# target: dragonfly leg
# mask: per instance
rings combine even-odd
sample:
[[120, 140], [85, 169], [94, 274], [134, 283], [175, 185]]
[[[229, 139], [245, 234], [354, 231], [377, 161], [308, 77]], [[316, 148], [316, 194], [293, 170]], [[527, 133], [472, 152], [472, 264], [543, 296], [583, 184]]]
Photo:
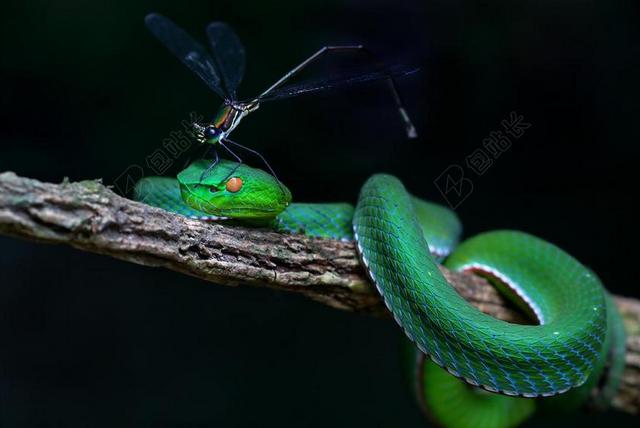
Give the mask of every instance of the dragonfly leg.
[[220, 146], [222, 147], [235, 158], [237, 162], [233, 169], [231, 170], [221, 182], [222, 183], [227, 181], [239, 167], [243, 162], [241, 158], [233, 151], [226, 145], [225, 146], [224, 142], [228, 142], [230, 141], [226, 139], [224, 141], [222, 140], [219, 141]]
[[268, 162], [267, 161], [265, 157], [257, 151], [253, 149], [249, 148], [234, 141], [227, 139], [225, 139], [225, 143], [228, 143], [240, 148], [248, 152], [253, 154], [261, 159], [264, 164], [266, 165], [269, 170], [269, 171], [276, 179], [280, 185], [280, 181], [277, 176], [275, 172]]
[[219, 161], [219, 157], [218, 152], [215, 146], [216, 145], [210, 145], [205, 151], [203, 158], [204, 158], [208, 155], [211, 154], [213, 158], [216, 163]]
[[211, 171], [218, 163], [219, 161], [219, 156], [217, 150], [213, 147], [211, 147], [214, 157], [212, 163], [208, 166], [206, 170], [202, 172], [200, 179], [201, 182]]
[[[375, 54], [363, 45], [342, 45], [340, 46], [324, 46], [317, 51], [288, 72], [282, 77], [263, 92], [257, 99], [267, 96], [271, 92], [292, 78], [309, 65], [330, 53], [345, 51], [361, 52], [368, 56], [379, 69], [384, 70], [384, 64], [379, 60]], [[397, 108], [405, 125], [408, 138], [417, 138], [417, 132], [405, 108], [393, 77], [389, 74], [387, 80]]]

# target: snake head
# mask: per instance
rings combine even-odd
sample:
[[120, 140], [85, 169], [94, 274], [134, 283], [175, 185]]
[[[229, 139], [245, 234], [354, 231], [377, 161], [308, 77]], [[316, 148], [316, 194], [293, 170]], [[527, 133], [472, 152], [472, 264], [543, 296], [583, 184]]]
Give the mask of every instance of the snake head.
[[178, 174], [178, 179], [182, 198], [186, 204], [195, 209], [217, 217], [222, 217], [243, 220], [268, 220], [274, 218], [283, 211], [291, 202], [291, 192], [273, 176], [262, 170], [226, 160], [220, 160], [216, 166], [202, 179], [203, 172], [210, 166], [210, 162], [205, 160], [198, 160]]

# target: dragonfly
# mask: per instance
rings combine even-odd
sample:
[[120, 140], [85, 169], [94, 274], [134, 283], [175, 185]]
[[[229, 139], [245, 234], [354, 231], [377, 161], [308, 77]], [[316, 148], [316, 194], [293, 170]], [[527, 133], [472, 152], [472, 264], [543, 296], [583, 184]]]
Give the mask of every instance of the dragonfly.
[[[417, 138], [417, 132], [404, 106], [393, 77], [409, 74], [417, 70], [406, 70], [386, 69], [364, 45], [353, 45], [324, 46], [289, 71], [260, 94], [249, 99], [239, 100], [236, 92], [244, 76], [246, 60], [245, 50], [238, 36], [228, 24], [217, 21], [212, 22], [205, 28], [211, 49], [211, 53], [188, 34], [169, 19], [157, 13], [151, 13], [145, 17], [145, 24], [152, 34], [174, 55], [224, 101], [212, 121], [205, 123], [193, 123], [193, 131], [196, 141], [213, 146], [214, 159], [211, 164], [202, 174], [203, 179], [220, 160], [215, 147], [220, 146], [233, 156], [240, 166], [243, 161], [233, 149], [242, 149], [260, 158], [274, 176], [278, 177], [261, 153], [228, 138], [244, 117], [258, 109], [262, 102], [284, 99], [325, 90], [371, 81], [385, 79], [388, 85], [401, 118], [404, 123], [408, 138]], [[286, 84], [308, 66], [331, 53], [351, 51], [364, 53], [375, 62], [377, 70], [313, 79], [294, 84]]]

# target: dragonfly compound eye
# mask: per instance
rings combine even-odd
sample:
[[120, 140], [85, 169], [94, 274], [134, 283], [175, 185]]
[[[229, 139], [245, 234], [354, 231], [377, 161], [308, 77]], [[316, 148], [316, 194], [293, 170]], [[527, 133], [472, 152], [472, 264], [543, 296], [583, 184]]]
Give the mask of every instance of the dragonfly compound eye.
[[213, 126], [207, 126], [204, 131], [204, 138], [208, 140], [216, 138], [220, 133], [219, 129]]

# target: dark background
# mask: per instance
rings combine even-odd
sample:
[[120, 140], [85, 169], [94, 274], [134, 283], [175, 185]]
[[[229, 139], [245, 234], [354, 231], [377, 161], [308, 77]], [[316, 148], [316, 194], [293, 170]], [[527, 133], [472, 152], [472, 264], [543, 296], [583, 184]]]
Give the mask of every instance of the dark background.
[[[613, 293], [639, 297], [630, 265], [634, 263], [638, 145], [639, 7], [636, 1], [590, 2], [380, 1], [364, 0], [326, 1], [110, 2], [64, 1], [3, 2], [0, 18], [0, 169], [53, 182], [101, 177], [110, 184], [133, 163], [146, 168], [145, 160], [192, 110], [210, 117], [220, 101], [146, 31], [142, 18], [150, 11], [162, 12], [204, 42], [203, 26], [211, 20], [224, 20], [234, 27], [247, 47], [248, 67], [241, 94], [252, 96], [323, 44], [363, 42], [392, 62], [420, 66], [421, 72], [401, 80], [399, 86], [421, 135], [417, 141], [407, 141], [382, 84], [265, 105], [235, 130], [235, 139], [264, 153], [298, 201], [353, 200], [366, 177], [381, 170], [398, 175], [416, 195], [446, 203], [433, 182], [451, 163], [463, 166], [475, 189], [457, 209], [468, 235], [495, 228], [518, 228], [551, 240], [594, 269]], [[253, 426], [273, 423], [282, 426], [426, 426], [399, 374], [397, 327], [391, 322], [337, 311], [292, 295], [263, 290], [222, 288], [165, 270], [142, 267], [64, 247], [51, 247], [0, 236], [0, 426]], [[464, 166], [466, 160], [513, 110], [532, 126], [480, 177]], [[570, 424], [631, 426], [631, 417], [611, 412], [603, 415], [577, 414]], [[176, 173], [187, 161], [187, 156], [176, 160], [167, 174]], [[547, 422], [533, 422], [529, 426], [549, 426]]]

